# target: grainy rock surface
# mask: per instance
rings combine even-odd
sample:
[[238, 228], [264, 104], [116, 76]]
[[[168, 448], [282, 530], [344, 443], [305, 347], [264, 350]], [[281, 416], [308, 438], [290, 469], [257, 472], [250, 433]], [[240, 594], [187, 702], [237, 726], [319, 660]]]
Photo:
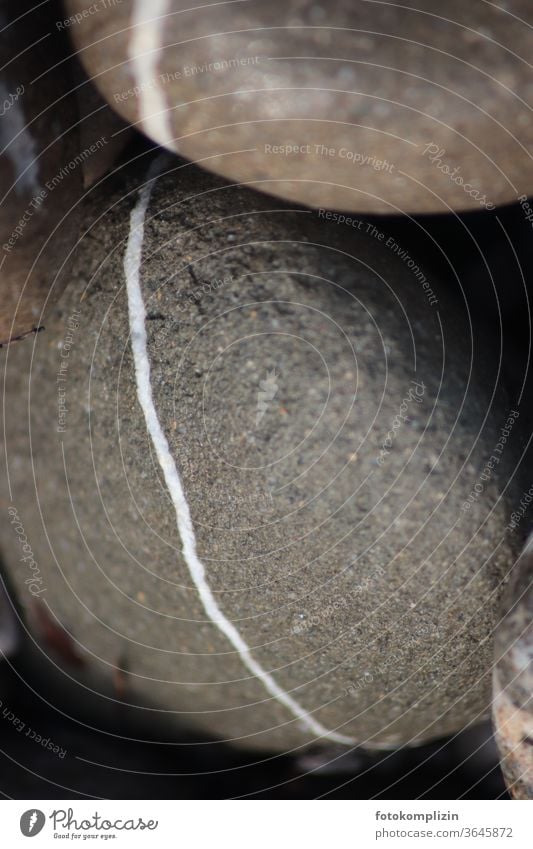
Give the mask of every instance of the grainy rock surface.
[[[461, 299], [386, 234], [386, 221], [349, 226], [223, 182], [179, 160], [168, 159], [147, 208], [140, 274], [155, 410], [181, 476], [208, 585], [219, 609], [247, 644], [255, 661], [322, 727], [368, 747], [407, 744], [445, 734], [480, 719], [490, 708], [492, 640], [503, 580], [513, 562], [517, 536], [505, 532], [509, 511], [505, 489], [519, 444], [519, 426], [513, 418], [499, 464], [481, 480], [511, 412], [500, 388], [497, 357], [492, 363], [490, 339], [470, 336], [470, 319]], [[39, 603], [72, 637], [68, 674], [113, 680], [117, 699], [158, 710], [174, 711], [181, 722], [245, 746], [283, 750], [306, 745], [319, 737], [266, 689], [207, 614], [182, 553], [175, 512], [137, 397], [123, 265], [130, 220], [148, 164], [144, 162], [93, 192], [83, 211], [88, 233], [80, 245], [71, 282], [44, 333], [1, 355], [7, 383], [6, 452], [12, 501], [4, 488], [3, 509], [16, 506], [43, 580], [35, 599], [27, 592], [16, 533], [4, 522], [1, 545], [32, 627], [39, 632], [34, 605]]]
[[360, 0], [323, 1], [220, 3], [207, 7], [203, 1], [173, 0], [154, 7], [146, 2], [111, 3], [94, 15], [90, 0], [67, 0], [66, 9], [73, 20], [66, 25], [87, 71], [113, 108], [157, 142], [231, 179], [246, 182], [272, 194], [314, 206], [373, 212], [425, 212], [489, 208], [533, 191], [533, 120], [530, 108], [533, 78], [529, 63], [532, 14], [529, 0], [510, 0], [504, 6], [481, 2], [426, 0], [413, 9], [400, 2], [370, 3]]

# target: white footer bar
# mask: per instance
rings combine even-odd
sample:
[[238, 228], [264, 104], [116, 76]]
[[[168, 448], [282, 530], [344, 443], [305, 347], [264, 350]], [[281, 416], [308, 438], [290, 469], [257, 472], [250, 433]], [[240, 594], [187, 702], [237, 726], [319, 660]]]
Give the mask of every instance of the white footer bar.
[[80, 845], [128, 847], [181, 847], [205, 849], [271, 849], [281, 847], [359, 849], [366, 846], [419, 848], [428, 847], [508, 847], [512, 849], [530, 849], [533, 845], [533, 802], [487, 801], [452, 802], [446, 801], [286, 801], [266, 800], [214, 801], [205, 800], [181, 801], [110, 801], [86, 800], [80, 801], [4, 800], [0, 808], [2, 845], [7, 847], [32, 846], [36, 848], [76, 843]]

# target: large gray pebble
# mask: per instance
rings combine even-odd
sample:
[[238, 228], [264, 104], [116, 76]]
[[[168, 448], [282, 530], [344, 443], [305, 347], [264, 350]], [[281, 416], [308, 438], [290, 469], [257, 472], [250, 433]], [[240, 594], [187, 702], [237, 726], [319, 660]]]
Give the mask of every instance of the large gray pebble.
[[[246, 658], [208, 616], [183, 555], [174, 506], [139, 404], [133, 363], [123, 258], [130, 234], [130, 217], [146, 172], [145, 163], [93, 193], [83, 210], [88, 233], [80, 244], [70, 285], [46, 330], [29, 343], [1, 354], [7, 382], [6, 449], [12, 502], [4, 489], [3, 504], [17, 507], [42, 576], [42, 592], [28, 593], [17, 538], [7, 521], [2, 526], [2, 548], [31, 623], [33, 604], [45, 605], [72, 636], [87, 672], [117, 682], [117, 698], [169, 711], [195, 728], [250, 746], [284, 750], [328, 736], [372, 747], [409, 744], [451, 732], [485, 716], [490, 704], [492, 637], [503, 582], [519, 543], [509, 531], [506, 487], [516, 456], [519, 428], [499, 384], [497, 357], [491, 361], [491, 340], [471, 334], [470, 315], [448, 286], [389, 236], [385, 222], [345, 224], [306, 209], [292, 209], [170, 158], [154, 186], [146, 215], [141, 274], [155, 411], [181, 477], [208, 586], [219, 612], [251, 650]], [[250, 668], [250, 657], [311, 719], [303, 722]], [[490, 474], [483, 473], [507, 425], [508, 435]]]

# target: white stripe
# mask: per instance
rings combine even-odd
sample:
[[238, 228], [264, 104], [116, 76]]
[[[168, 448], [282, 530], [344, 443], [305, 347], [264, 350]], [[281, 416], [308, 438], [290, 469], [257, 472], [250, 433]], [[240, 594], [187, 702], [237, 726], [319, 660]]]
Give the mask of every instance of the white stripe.
[[128, 50], [136, 85], [141, 88], [138, 95], [139, 114], [143, 129], [152, 140], [171, 150], [176, 150], [166, 102], [160, 87], [160, 78], [158, 74], [158, 62], [161, 51], [164, 17], [168, 11], [168, 0], [134, 0], [132, 14], [132, 32]]
[[318, 736], [334, 741], [347, 744], [356, 743], [352, 738], [328, 730], [317, 721], [297, 702], [280, 687], [252, 656], [249, 647], [233, 624], [228, 620], [219, 607], [207, 582], [205, 569], [197, 554], [194, 528], [179, 473], [157, 414], [152, 393], [145, 321], [145, 308], [141, 291], [140, 272], [144, 231], [144, 221], [154, 183], [159, 169], [157, 159], [148, 172], [146, 185], [140, 190], [138, 201], [130, 214], [130, 230], [124, 258], [124, 270], [126, 279], [131, 340], [135, 369], [137, 393], [146, 424], [174, 506], [183, 555], [207, 616], [227, 638], [238, 653], [245, 667], [261, 681], [267, 691], [278, 701], [291, 711], [307, 730]]

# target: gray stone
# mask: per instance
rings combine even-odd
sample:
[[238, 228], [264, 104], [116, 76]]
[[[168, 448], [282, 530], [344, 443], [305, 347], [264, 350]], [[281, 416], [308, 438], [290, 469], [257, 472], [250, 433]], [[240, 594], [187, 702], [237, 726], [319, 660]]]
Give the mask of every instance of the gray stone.
[[[129, 272], [132, 268], [130, 212], [137, 203], [145, 162], [91, 192], [83, 208], [87, 234], [80, 244], [69, 285], [44, 332], [1, 354], [6, 377], [6, 450], [11, 496], [3, 489], [2, 509], [17, 508], [42, 579], [34, 594], [73, 639], [85, 666], [68, 668], [69, 675], [117, 682], [117, 699], [149, 709], [174, 712], [180, 722], [242, 745], [283, 751], [318, 741], [353, 742], [371, 748], [411, 744], [460, 729], [486, 716], [490, 703], [493, 628], [497, 620], [502, 582], [519, 547], [518, 533], [507, 532], [509, 480], [518, 453], [520, 425], [505, 399], [489, 338], [471, 335], [470, 315], [448, 285], [389, 235], [385, 225], [354, 218], [349, 224], [229, 184], [171, 157], [154, 185], [145, 220], [141, 280], [155, 410], [182, 480], [208, 588], [221, 618], [214, 624], [184, 557], [176, 514], [137, 396], [123, 262], [129, 236]], [[15, 533], [4, 521], [0, 546], [31, 623], [32, 603]], [[307, 713], [307, 721], [273, 694], [264, 672]], [[232, 623], [250, 656], [223, 632], [222, 620]], [[250, 657], [263, 672], [251, 674]]]
[[73, 18], [65, 23], [87, 71], [113, 108], [155, 141], [232, 180], [241, 181], [278, 196], [313, 206], [368, 212], [434, 212], [489, 208], [533, 191], [533, 120], [530, 109], [533, 81], [529, 60], [533, 14], [529, 0], [510, 0], [504, 6], [480, 2], [426, 0], [414, 10], [399, 2], [371, 3], [362, 0], [271, 2], [261, 0], [206, 6], [203, 0], [170, 0], [155, 7], [145, 2], [109, 3], [94, 15], [91, 0], [67, 0], [66, 9]]

